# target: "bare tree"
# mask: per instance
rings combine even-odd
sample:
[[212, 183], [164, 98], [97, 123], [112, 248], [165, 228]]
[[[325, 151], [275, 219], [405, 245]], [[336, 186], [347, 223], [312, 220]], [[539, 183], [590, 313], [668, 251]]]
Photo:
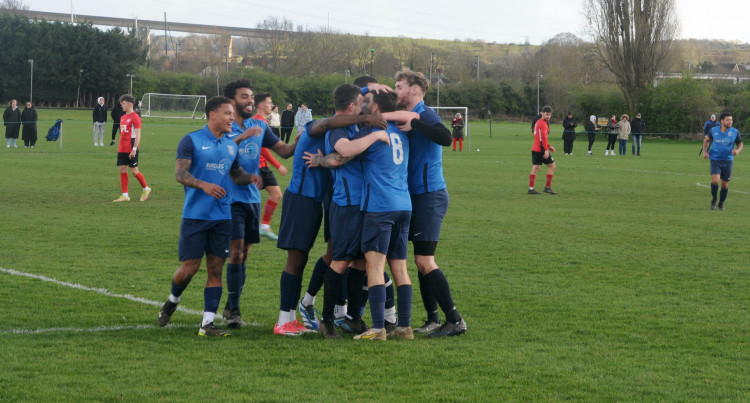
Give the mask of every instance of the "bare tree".
[[653, 79], [672, 49], [674, 39], [677, 34], [679, 25], [677, 20], [674, 0], [585, 0], [585, 14], [588, 25], [587, 30], [594, 44], [595, 55], [615, 76], [631, 112], [637, 107], [640, 92], [652, 83]]
[[0, 2], [0, 8], [6, 9], [19, 10], [29, 10], [29, 6], [25, 4], [23, 0], [3, 0], [1, 1]]

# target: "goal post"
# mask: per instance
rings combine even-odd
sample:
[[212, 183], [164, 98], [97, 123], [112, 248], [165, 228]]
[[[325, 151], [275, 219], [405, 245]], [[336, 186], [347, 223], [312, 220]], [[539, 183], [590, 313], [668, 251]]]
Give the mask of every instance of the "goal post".
[[190, 119], [205, 119], [205, 115], [206, 95], [186, 95], [174, 94], [144, 93], [141, 103], [141, 112], [144, 117], [179, 118]]
[[[438, 107], [432, 107], [438, 114], [441, 118], [441, 120], [446, 119], [451, 122], [455, 115], [455, 113], [461, 113], [464, 120], [464, 135], [467, 140], [468, 151], [471, 151], [471, 145], [470, 126], [468, 118], [468, 107], [461, 107], [457, 106], [445, 107], [440, 106]], [[450, 123], [446, 126], [450, 128]], [[445, 113], [441, 113], [442, 110]]]

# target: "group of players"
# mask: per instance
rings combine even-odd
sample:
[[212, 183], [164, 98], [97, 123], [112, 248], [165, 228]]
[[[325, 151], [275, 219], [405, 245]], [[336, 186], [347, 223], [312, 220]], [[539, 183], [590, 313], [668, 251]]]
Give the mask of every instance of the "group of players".
[[[200, 266], [205, 253], [208, 276], [204, 293], [204, 314], [199, 336], [227, 336], [229, 332], [214, 325], [222, 293], [222, 270], [227, 257], [227, 301], [223, 314], [230, 329], [243, 326], [240, 303], [250, 245], [259, 242], [260, 189], [264, 182], [258, 174], [260, 151], [265, 146], [284, 159], [294, 155], [292, 177], [285, 193], [277, 246], [288, 253], [280, 281], [280, 311], [273, 333], [289, 336], [320, 330], [324, 338], [340, 338], [337, 326], [363, 340], [414, 339], [414, 332], [440, 337], [464, 334], [468, 328], [454, 305], [447, 279], [433, 259], [449, 200], [442, 169], [442, 147], [451, 144], [451, 134], [434, 111], [422, 101], [429, 84], [423, 74], [406, 69], [398, 72], [394, 89], [377, 83], [373, 77], [361, 77], [354, 84], [343, 84], [334, 89], [335, 116], [308, 123], [292, 144], [281, 142], [264, 121], [253, 119], [253, 87], [249, 80], [237, 80], [226, 84], [223, 97], [214, 97], [206, 104], [207, 125], [185, 136], [178, 146], [175, 176], [186, 188], [179, 244], [180, 266], [173, 276], [170, 296], [159, 311], [158, 325], [167, 326], [178, 305], [181, 295]], [[421, 296], [428, 316], [424, 326], [411, 329], [412, 286], [406, 263], [409, 238], [413, 243]], [[316, 262], [305, 297], [300, 302], [303, 272], [323, 221], [327, 250]], [[313, 306], [316, 293], [324, 286], [324, 303], [320, 318]], [[365, 302], [369, 302], [373, 327], [367, 327], [362, 319]], [[437, 305], [443, 310], [446, 320], [441, 324]], [[383, 271], [388, 261], [393, 281]]]

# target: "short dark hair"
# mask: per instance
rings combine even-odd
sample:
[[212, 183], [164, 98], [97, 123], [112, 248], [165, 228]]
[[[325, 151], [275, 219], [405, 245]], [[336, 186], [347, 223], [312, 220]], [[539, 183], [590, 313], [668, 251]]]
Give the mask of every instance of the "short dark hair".
[[381, 113], [390, 112], [394, 112], [397, 108], [397, 94], [394, 92], [381, 91], [373, 94], [373, 102], [378, 105]]
[[546, 112], [551, 113], [552, 111], [552, 110], [551, 106], [547, 105], [546, 105], [542, 108], [541, 112]]
[[377, 79], [371, 76], [367, 75], [364, 75], [357, 78], [353, 81], [353, 84], [361, 88], [367, 87], [368, 85], [369, 84], [374, 83], [378, 83]]
[[355, 85], [351, 84], [341, 84], [335, 88], [333, 93], [334, 101], [334, 106], [336, 111], [341, 111], [346, 110], [350, 103], [356, 103], [358, 98], [361, 93], [360, 88]]
[[[210, 118], [209, 114], [225, 104], [231, 104], [231, 100], [229, 98], [222, 96], [215, 96], [211, 98], [206, 102], [205, 110], [206, 118]], [[247, 88], [245, 87], [236, 87], [239, 88]]]
[[726, 117], [731, 117], [732, 115], [732, 113], [728, 112], [724, 112], [720, 115], [719, 120], [721, 121]]
[[269, 92], [265, 92], [261, 93], [258, 93], [254, 95], [254, 101], [255, 105], [258, 105], [260, 103], [265, 101], [266, 99], [271, 97], [271, 93]]
[[239, 88], [247, 88], [253, 91], [254, 87], [249, 79], [239, 79], [228, 82], [224, 87], [223, 92], [224, 97], [231, 99], [234, 99], [236, 93]]
[[135, 97], [130, 94], [124, 94], [119, 98], [119, 102], [126, 101], [131, 103], [134, 105], [136, 104], [136, 100]]

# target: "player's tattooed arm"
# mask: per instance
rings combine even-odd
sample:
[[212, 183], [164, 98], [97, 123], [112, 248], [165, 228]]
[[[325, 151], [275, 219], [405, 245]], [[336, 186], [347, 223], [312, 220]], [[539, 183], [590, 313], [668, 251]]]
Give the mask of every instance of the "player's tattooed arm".
[[226, 191], [221, 186], [211, 183], [202, 181], [194, 177], [189, 171], [192, 161], [188, 159], [176, 159], [175, 177], [177, 181], [185, 186], [202, 190], [207, 194], [217, 199], [221, 199], [226, 195]]
[[241, 186], [245, 185], [254, 184], [258, 189], [262, 188], [263, 183], [260, 175], [250, 174], [245, 171], [241, 168], [235, 168], [230, 170], [230, 176], [234, 183]]
[[355, 157], [344, 157], [337, 152], [335, 152], [325, 155], [318, 149], [317, 155], [309, 152], [305, 152], [302, 158], [305, 160], [308, 167], [314, 167], [335, 168], [339, 167], [349, 161]]

